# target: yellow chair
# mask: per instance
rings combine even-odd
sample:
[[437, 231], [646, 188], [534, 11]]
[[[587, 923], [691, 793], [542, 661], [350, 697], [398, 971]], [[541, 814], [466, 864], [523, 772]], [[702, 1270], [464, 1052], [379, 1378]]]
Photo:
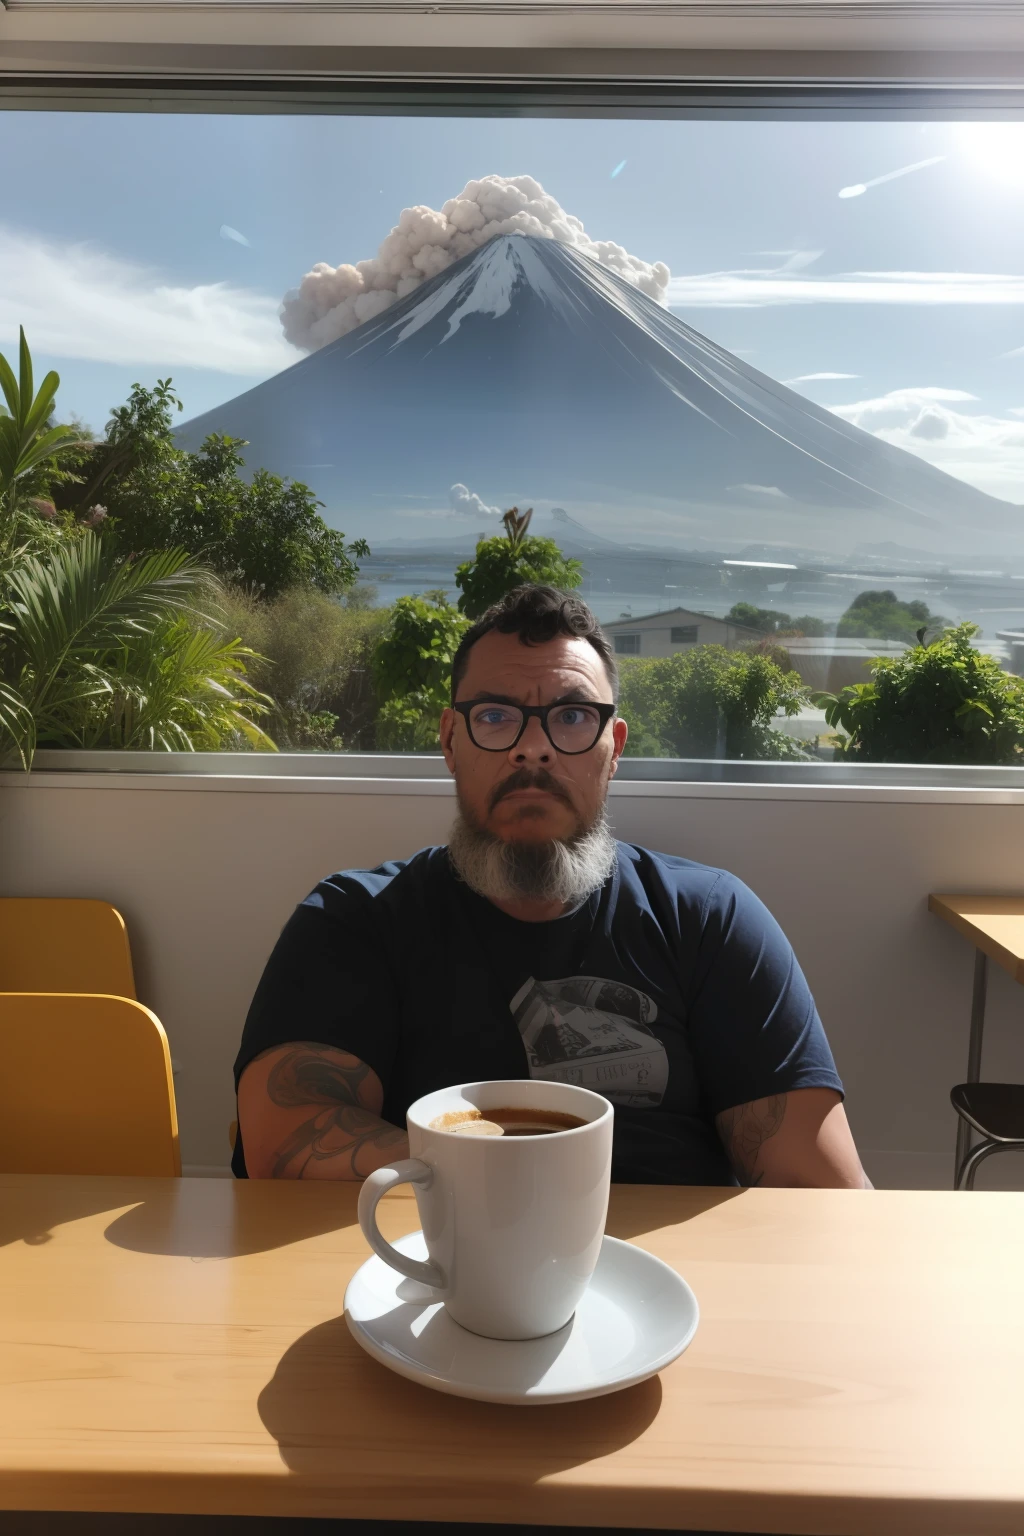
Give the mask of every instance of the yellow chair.
[[12, 992], [0, 995], [0, 1172], [180, 1176], [181, 1170], [172, 1070], [166, 1034], [155, 1015], [137, 1002], [116, 995]]
[[125, 920], [111, 905], [100, 900], [45, 898], [0, 898], [0, 992], [100, 993], [134, 999], [136, 994]]

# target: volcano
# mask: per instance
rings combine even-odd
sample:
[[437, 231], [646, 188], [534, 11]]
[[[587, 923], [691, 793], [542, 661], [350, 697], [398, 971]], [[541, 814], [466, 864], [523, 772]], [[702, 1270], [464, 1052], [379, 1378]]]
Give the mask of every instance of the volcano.
[[996, 499], [845, 422], [717, 346], [612, 271], [560, 242], [515, 234], [496, 237], [363, 326], [179, 430], [178, 442], [193, 449], [212, 431], [247, 439], [246, 463], [308, 482], [324, 504], [329, 522], [376, 540], [449, 540], [462, 529], [478, 533], [486, 518], [456, 519], [448, 511], [448, 488], [461, 481], [491, 506], [552, 505], [623, 543], [684, 547], [700, 542], [798, 544], [836, 555], [866, 541], [893, 540], [917, 550], [1024, 551], [1024, 509]]

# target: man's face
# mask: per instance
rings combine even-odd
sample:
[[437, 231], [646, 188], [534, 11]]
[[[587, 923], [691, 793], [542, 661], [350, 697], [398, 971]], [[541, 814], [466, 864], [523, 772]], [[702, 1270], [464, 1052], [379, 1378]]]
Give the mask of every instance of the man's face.
[[[467, 819], [504, 841], [564, 841], [594, 825], [627, 738], [627, 727], [623, 720], [610, 721], [591, 750], [574, 756], [555, 750], [537, 717], [530, 718], [519, 741], [507, 751], [486, 751], [473, 744], [464, 718], [449, 707], [441, 716], [440, 737], [447, 764], [455, 778], [460, 804]], [[598, 654], [585, 638], [560, 637], [541, 645], [523, 645], [516, 634], [507, 635], [491, 630], [472, 647], [455, 702], [498, 701], [525, 705], [612, 703], [612, 688]]]

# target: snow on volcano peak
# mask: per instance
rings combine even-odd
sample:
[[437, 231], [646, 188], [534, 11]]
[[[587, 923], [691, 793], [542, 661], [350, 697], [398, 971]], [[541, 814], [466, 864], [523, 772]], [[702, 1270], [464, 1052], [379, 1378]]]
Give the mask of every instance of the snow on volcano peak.
[[447, 201], [439, 211], [420, 205], [402, 210], [399, 220], [381, 244], [376, 257], [335, 267], [319, 261], [284, 298], [280, 314], [286, 338], [304, 350], [313, 351], [334, 342], [376, 317], [474, 251], [487, 245], [498, 235], [517, 234], [552, 240], [588, 256], [660, 303], [665, 300], [671, 272], [663, 262], [650, 263], [630, 254], [614, 241], [593, 241], [580, 220], [571, 215], [532, 177], [490, 175], [469, 182], [458, 196]]

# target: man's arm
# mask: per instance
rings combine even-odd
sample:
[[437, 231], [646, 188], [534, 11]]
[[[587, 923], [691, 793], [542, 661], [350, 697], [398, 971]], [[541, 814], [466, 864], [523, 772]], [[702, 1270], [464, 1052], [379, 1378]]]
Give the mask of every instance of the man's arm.
[[238, 1084], [238, 1113], [248, 1177], [362, 1180], [372, 1171], [409, 1155], [406, 1131], [380, 1118], [384, 1090], [375, 1072], [352, 1054], [313, 1042], [293, 1042], [261, 1053], [244, 1070]]
[[716, 1127], [740, 1183], [747, 1186], [872, 1189], [860, 1163], [839, 1093], [827, 1088], [804, 1088], [747, 1102], [724, 1111], [715, 1117]]

